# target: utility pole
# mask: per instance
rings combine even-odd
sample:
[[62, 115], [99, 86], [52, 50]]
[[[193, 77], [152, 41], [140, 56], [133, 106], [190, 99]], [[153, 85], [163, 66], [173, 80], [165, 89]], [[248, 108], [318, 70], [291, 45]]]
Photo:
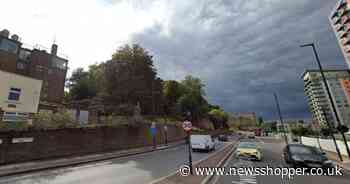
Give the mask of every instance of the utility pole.
[[334, 131], [332, 130], [334, 130], [327, 118], [327, 116], [324, 109], [321, 109], [322, 113], [324, 114], [326, 123], [328, 127], [331, 131], [331, 134], [330, 134], [334, 143], [338, 156], [341, 162], [342, 161], [343, 161], [342, 155], [341, 154], [337, 143], [334, 135]]
[[286, 133], [285, 127], [281, 113], [280, 107], [277, 95], [276, 94], [275, 92], [274, 95], [274, 96], [277, 109], [281, 124], [283, 128], [284, 137], [285, 139], [285, 143], [288, 144], [288, 139]]
[[[320, 62], [318, 54], [314, 43], [309, 43], [311, 44], [306, 44], [299, 46], [302, 47], [312, 47], [317, 63], [321, 74], [322, 79], [326, 89], [328, 96], [329, 99], [332, 107], [333, 112], [334, 112], [338, 127], [339, 126], [341, 125], [340, 120], [335, 104], [331, 95], [329, 87], [324, 74], [322, 66]], [[339, 132], [342, 134], [343, 139], [347, 152], [347, 153], [350, 158], [350, 151], [349, 147], [347, 143], [347, 138], [346, 140], [345, 136], [343, 132]]]
[[152, 79], [151, 86], [151, 93], [152, 107], [152, 115], [155, 115], [154, 101], [154, 93], [153, 89], [154, 91], [153, 86], [153, 81]]

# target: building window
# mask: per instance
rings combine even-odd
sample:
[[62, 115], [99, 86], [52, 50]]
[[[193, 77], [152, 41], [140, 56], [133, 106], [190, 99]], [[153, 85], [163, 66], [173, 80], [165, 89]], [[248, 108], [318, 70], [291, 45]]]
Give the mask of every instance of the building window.
[[24, 63], [20, 62], [18, 62], [17, 65], [17, 69], [24, 70], [26, 66]]
[[19, 53], [19, 57], [21, 60], [25, 60], [25, 61], [30, 59], [31, 51], [25, 50], [26, 49], [21, 49]]
[[8, 100], [17, 101], [19, 101], [20, 96], [21, 92], [21, 89], [17, 88], [10, 88], [9, 97], [8, 95]]
[[17, 54], [18, 47], [17, 43], [14, 42], [10, 40], [6, 39], [2, 39], [0, 43], [0, 50], [1, 50], [15, 54]]
[[52, 67], [64, 70], [68, 69], [67, 68], [67, 64], [66, 60], [61, 59], [57, 57], [52, 57], [51, 65]]
[[13, 122], [24, 121], [28, 120], [28, 113], [11, 112], [10, 112], [4, 112], [3, 117], [3, 121], [6, 122]]
[[44, 71], [44, 67], [39, 65], [36, 66], [36, 71], [39, 72], [43, 72]]

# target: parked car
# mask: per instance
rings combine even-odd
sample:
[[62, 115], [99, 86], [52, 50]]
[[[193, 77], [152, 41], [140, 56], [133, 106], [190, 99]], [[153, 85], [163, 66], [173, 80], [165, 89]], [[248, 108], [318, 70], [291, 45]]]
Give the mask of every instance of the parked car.
[[249, 135], [248, 133], [248, 138], [251, 139], [255, 139], [255, 135], [251, 133]]
[[260, 147], [257, 143], [253, 142], [241, 142], [237, 147], [235, 154], [237, 158], [245, 158], [247, 159], [261, 161], [262, 159], [262, 153]]
[[229, 140], [228, 139], [227, 135], [222, 134], [218, 136], [218, 140], [221, 141], [225, 142]]
[[201, 150], [208, 151], [215, 150], [215, 142], [211, 135], [191, 135], [190, 140], [191, 138], [191, 146], [193, 151], [197, 151]]
[[312, 168], [327, 168], [334, 167], [334, 166], [333, 162], [329, 160], [321, 150], [315, 147], [308, 146], [300, 144], [288, 144], [283, 150], [283, 156], [286, 163], [293, 167]]

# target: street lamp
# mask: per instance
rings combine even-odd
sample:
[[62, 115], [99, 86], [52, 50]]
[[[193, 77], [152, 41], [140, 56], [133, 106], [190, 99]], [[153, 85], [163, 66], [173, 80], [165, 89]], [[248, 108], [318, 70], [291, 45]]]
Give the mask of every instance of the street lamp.
[[322, 108], [321, 107], [321, 111], [324, 116], [326, 123], [329, 129], [330, 130], [331, 130], [330, 134], [334, 143], [338, 156], [341, 162], [342, 161], [343, 161], [342, 155], [341, 154], [337, 143], [334, 135], [334, 131], [332, 130], [334, 130], [327, 118], [327, 115], [324, 109]]
[[[338, 126], [340, 125], [340, 121], [337, 110], [336, 109], [335, 104], [331, 95], [328, 84], [325, 77], [322, 66], [320, 62], [319, 57], [316, 50], [315, 45], [314, 43], [310, 43], [308, 44], [300, 45], [300, 47], [312, 47], [317, 63], [321, 74], [322, 79], [326, 89], [328, 96], [328, 97], [330, 100], [333, 111], [335, 115], [335, 116]], [[340, 132], [342, 135], [347, 152], [349, 157], [350, 157], [350, 151], [347, 142], [346, 138], [343, 132]]]
[[277, 95], [275, 94], [277, 93], [272, 94], [274, 95], [276, 105], [278, 113], [281, 123], [282, 127], [283, 127], [283, 131], [285, 140], [285, 143], [288, 144], [288, 141], [285, 128], [283, 120], [281, 113], [280, 107]]

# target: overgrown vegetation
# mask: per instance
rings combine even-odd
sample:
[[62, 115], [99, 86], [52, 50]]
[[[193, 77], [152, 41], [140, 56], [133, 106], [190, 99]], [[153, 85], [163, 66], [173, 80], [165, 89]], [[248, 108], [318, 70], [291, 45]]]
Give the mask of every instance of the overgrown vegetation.
[[303, 122], [298, 122], [298, 123], [290, 125], [290, 130], [292, 134], [299, 137], [304, 136], [313, 136], [318, 135], [318, 132], [313, 131], [311, 127], [307, 126], [306, 128]]
[[[181, 81], [173, 81], [175, 80], [164, 81], [157, 76], [157, 72], [153, 65], [153, 57], [147, 51], [137, 44], [132, 45], [125, 45], [116, 50], [111, 60], [97, 64], [91, 65], [87, 71], [81, 68], [74, 70], [67, 86], [69, 89], [65, 96], [67, 101], [74, 100], [91, 99], [96, 97], [102, 100], [105, 106], [105, 112], [110, 115], [114, 114], [125, 116], [132, 116], [135, 104], [140, 104], [142, 115], [146, 115], [174, 117], [179, 118], [184, 116], [184, 114], [190, 113], [194, 122], [202, 118], [210, 118], [213, 122], [215, 128], [222, 127], [227, 127], [226, 124], [227, 119], [225, 114], [218, 106], [210, 105], [205, 98], [204, 84], [201, 79], [191, 76], [187, 76]], [[210, 112], [214, 109], [220, 109], [220, 114], [214, 111]]]
[[75, 121], [71, 116], [68, 111], [64, 110], [61, 110], [55, 113], [41, 112], [40, 112], [34, 115], [33, 119], [32, 128], [35, 129], [53, 129], [66, 128], [75, 127], [78, 125]]
[[23, 122], [15, 123], [1, 123], [1, 130], [52, 129], [83, 127], [110, 126], [117, 126], [130, 123], [135, 112], [135, 106], [140, 105], [141, 114], [145, 117], [144, 122], [170, 123], [175, 122], [182, 121], [184, 117], [189, 114], [193, 121], [199, 121], [203, 119], [210, 119], [214, 125], [209, 128], [227, 128], [228, 115], [219, 106], [209, 104], [205, 97], [204, 82], [199, 78], [192, 76], [187, 76], [181, 81], [170, 80], [165, 82], [157, 76], [157, 72], [153, 65], [153, 56], [148, 51], [136, 44], [131, 45], [125, 45], [117, 49], [109, 61], [89, 66], [88, 71], [81, 68], [74, 70], [67, 84], [68, 91], [64, 93], [64, 101], [68, 103], [74, 101], [78, 101], [88, 99], [97, 99], [97, 101], [103, 103], [104, 112], [101, 118], [101, 124], [79, 125], [65, 109], [55, 113], [41, 112], [34, 115], [32, 124], [29, 125]]
[[30, 127], [27, 122], [6, 122], [0, 121], [0, 132], [13, 131], [25, 131], [29, 129]]

